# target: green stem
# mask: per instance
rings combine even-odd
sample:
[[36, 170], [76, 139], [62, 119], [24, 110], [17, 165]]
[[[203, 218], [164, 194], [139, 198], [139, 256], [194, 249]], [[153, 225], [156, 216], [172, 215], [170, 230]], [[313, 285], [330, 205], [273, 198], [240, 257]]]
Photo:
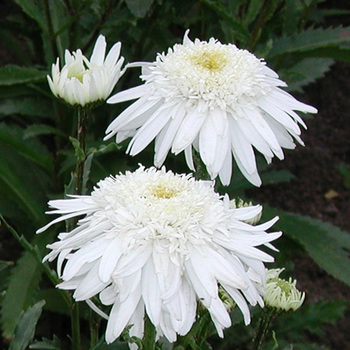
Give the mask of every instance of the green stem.
[[90, 336], [90, 348], [94, 348], [98, 343], [99, 339], [99, 332], [100, 322], [100, 318], [94, 311], [90, 309], [89, 316]]
[[268, 308], [263, 309], [263, 313], [260, 318], [259, 323], [258, 329], [256, 333], [255, 337], [253, 341], [253, 345], [252, 350], [260, 350], [265, 338], [268, 333], [270, 324], [272, 320], [276, 315], [276, 313], [274, 309]]
[[[79, 107], [78, 110], [77, 135], [77, 139], [79, 143], [79, 147], [82, 154], [78, 153], [76, 168], [74, 174], [74, 190], [75, 194], [79, 195], [83, 194], [84, 190], [83, 185], [84, 168], [86, 157], [86, 138], [87, 132], [88, 114], [86, 108]], [[79, 305], [76, 301], [73, 305], [71, 309], [71, 319], [72, 341], [72, 350], [81, 350], [80, 324]], [[75, 226], [77, 220], [75, 220], [71, 226]]]
[[75, 194], [81, 195], [84, 192], [83, 183], [84, 167], [86, 159], [86, 139], [88, 119], [88, 115], [87, 110], [83, 108], [78, 108], [78, 119], [77, 134], [77, 138], [79, 142], [79, 146], [84, 156], [79, 156], [78, 158], [74, 175], [75, 183]]
[[72, 304], [71, 313], [71, 320], [72, 340], [72, 350], [80, 350], [81, 348], [80, 324], [79, 306], [79, 302], [76, 302]]
[[247, 46], [247, 49], [251, 52], [253, 52], [255, 48], [262, 33], [264, 27], [266, 23], [269, 19], [271, 15], [271, 11], [272, 13], [275, 9], [275, 6], [274, 1], [269, 0], [265, 0], [261, 8], [260, 13], [256, 22], [253, 28], [250, 40]]
[[154, 326], [148, 316], [146, 314], [145, 319], [145, 324], [143, 342], [143, 350], [155, 350], [156, 338], [156, 331]]

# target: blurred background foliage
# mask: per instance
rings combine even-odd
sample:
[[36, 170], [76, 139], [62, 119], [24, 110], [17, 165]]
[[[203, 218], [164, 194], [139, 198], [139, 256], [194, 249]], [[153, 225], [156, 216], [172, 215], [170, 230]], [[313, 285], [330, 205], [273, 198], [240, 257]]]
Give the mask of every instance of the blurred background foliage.
[[[45, 256], [45, 245], [54, 239], [56, 231], [35, 236], [35, 231], [49, 220], [45, 215], [48, 199], [60, 198], [71, 191], [71, 179], [76, 160], [74, 148], [69, 137], [76, 134], [76, 114], [51, 94], [46, 77], [57, 57], [63, 62], [64, 49], [76, 51], [79, 47], [88, 58], [98, 34], [105, 34], [109, 48], [117, 41], [122, 41], [122, 54], [127, 62], [155, 60], [156, 54], [181, 41], [186, 29], [190, 29], [190, 38], [205, 40], [214, 37], [224, 43], [234, 43], [242, 49], [247, 49], [264, 59], [288, 84], [288, 91], [302, 93], [304, 87], [324, 75], [336, 60], [350, 61], [350, 26], [326, 27], [327, 16], [348, 16], [350, 11], [330, 8], [323, 0], [77, 0], [6, 0], [1, 2], [0, 37], [0, 210], [2, 217], [1, 236], [10, 235], [11, 227], [21, 236], [37, 246], [36, 256]], [[1, 326], [4, 342], [11, 342], [11, 349], [24, 349], [34, 341], [30, 348], [41, 349], [63, 349], [68, 340], [59, 341], [55, 334], [66, 336], [65, 319], [67, 311], [57, 290], [42, 274], [42, 266], [30, 252], [21, 252], [20, 245], [13, 254], [18, 260], [0, 257]], [[295, 214], [285, 213], [273, 208], [265, 208], [265, 217], [280, 215], [277, 227], [286, 233], [278, 244], [281, 251], [277, 258], [277, 264], [292, 268], [288, 255], [293, 250], [304, 249], [323, 270], [350, 286], [350, 272], [348, 255], [350, 239], [348, 234], [329, 224]], [[117, 146], [113, 141], [103, 142], [104, 132], [109, 122], [125, 108], [127, 104], [109, 105], [104, 104], [93, 111], [90, 119], [87, 146], [89, 151], [88, 188], [92, 188], [97, 181], [109, 175], [136, 168], [139, 162], [151, 167], [153, 156], [153, 145], [149, 146], [142, 154], [133, 158], [125, 154], [127, 142]], [[333, 323], [343, 315], [347, 305], [345, 301], [332, 301], [307, 306], [298, 314], [284, 318], [276, 327], [276, 335], [270, 349], [291, 349], [290, 342], [300, 344], [295, 349], [320, 349], [319, 345], [305, 343], [299, 332], [307, 326], [314, 332], [321, 332], [325, 323]], [[238, 325], [227, 331], [225, 340], [219, 342], [214, 338], [215, 349], [247, 349], [247, 333]], [[219, 187], [219, 191], [229, 193], [230, 197], [247, 198], [246, 191], [250, 186], [236, 169], [230, 187]], [[277, 171], [261, 162], [259, 167], [264, 184], [288, 181], [293, 175], [286, 171]], [[140, 84], [139, 70], [130, 68], [117, 85], [115, 92]], [[164, 165], [177, 172], [189, 172], [181, 155], [177, 157], [169, 155]], [[43, 309], [46, 323], [35, 335], [35, 325]], [[108, 346], [102, 343], [96, 349], [123, 349], [125, 344], [119, 343]], [[349, 170], [345, 166], [341, 169], [347, 177]], [[30, 324], [31, 332], [22, 332]]]

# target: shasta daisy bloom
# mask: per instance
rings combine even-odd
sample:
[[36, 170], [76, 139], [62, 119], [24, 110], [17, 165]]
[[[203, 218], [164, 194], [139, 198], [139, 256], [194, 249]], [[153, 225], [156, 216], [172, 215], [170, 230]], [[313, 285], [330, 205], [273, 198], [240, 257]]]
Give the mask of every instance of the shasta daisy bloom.
[[280, 273], [285, 269], [271, 269], [267, 271], [267, 280], [265, 288], [265, 293], [264, 299], [266, 306], [282, 311], [296, 311], [303, 304], [305, 297], [305, 292], [301, 293], [296, 287], [296, 280], [289, 279], [288, 281], [279, 277]]
[[120, 54], [121, 43], [119, 42], [113, 46], [105, 58], [106, 48], [106, 41], [104, 36], [100, 35], [95, 44], [90, 60], [85, 57], [79, 48], [76, 52], [70, 53], [67, 49], [65, 52], [65, 63], [61, 70], [59, 66], [59, 58], [58, 57], [56, 63], [52, 65], [52, 77], [47, 76], [48, 82], [52, 92], [58, 98], [73, 106], [79, 106], [83, 107], [105, 101], [111, 93], [114, 87], [121, 75], [121, 67], [124, 61], [123, 57], [119, 58]]
[[188, 175], [179, 175], [154, 168], [146, 169], [142, 166], [135, 171], [109, 177], [99, 182], [90, 195], [73, 196], [68, 199], [50, 201], [49, 206], [54, 209], [47, 214], [62, 214], [37, 232], [42, 232], [55, 223], [74, 217], [83, 216], [72, 231], [59, 233], [58, 241], [47, 246], [52, 250], [44, 259], [51, 261], [58, 257], [58, 273], [63, 282], [57, 286], [62, 289], [74, 290], [73, 297], [78, 301], [85, 300], [96, 309], [88, 299], [98, 295], [103, 305], [111, 305], [106, 332], [107, 343], [113, 342], [127, 325], [132, 325], [129, 335], [143, 338], [145, 312], [157, 330], [157, 337], [164, 336], [171, 342], [176, 341], [177, 335], [186, 335], [195, 321], [198, 302], [208, 310], [219, 335], [223, 337], [223, 329], [230, 326], [231, 322], [225, 303], [220, 297], [220, 290], [229, 295], [242, 311], [246, 325], [251, 321], [248, 303], [252, 305], [263, 304], [265, 273], [264, 262], [272, 262], [273, 258], [256, 247], [262, 245], [273, 248], [270, 242], [281, 236], [281, 232], [265, 232], [277, 221], [277, 217], [260, 225], [253, 226], [244, 222], [254, 217], [262, 210], [261, 205], [231, 209], [228, 197], [222, 197], [214, 191], [212, 182], [198, 181]]
[[192, 156], [193, 147], [198, 152], [213, 180], [218, 174], [222, 183], [227, 186], [230, 182], [232, 170], [232, 156], [243, 174], [250, 182], [259, 187], [261, 183], [256, 164], [254, 149], [263, 154], [268, 163], [276, 155], [279, 159], [283, 159], [283, 148], [291, 149], [295, 147], [294, 139], [301, 143], [299, 124], [306, 127], [303, 121], [295, 111], [316, 113], [316, 109], [298, 101], [280, 88], [286, 85], [275, 72], [266, 66], [265, 62], [247, 51], [239, 49], [233, 44], [225, 45], [212, 38], [207, 42], [196, 39], [193, 43], [189, 38], [186, 31], [182, 44], [177, 44], [166, 53], [159, 54], [153, 63], [142, 62], [129, 65], [142, 67], [141, 78], [145, 84], [118, 93], [110, 98], [107, 103], [117, 103], [137, 99], [107, 127], [105, 140], [116, 135], [116, 141], [120, 142], [131, 136], [132, 139], [127, 150], [131, 155], [137, 155], [155, 138], [155, 151], [154, 164], [158, 167], [163, 164], [169, 151], [177, 155], [184, 150], [188, 167], [195, 171]]

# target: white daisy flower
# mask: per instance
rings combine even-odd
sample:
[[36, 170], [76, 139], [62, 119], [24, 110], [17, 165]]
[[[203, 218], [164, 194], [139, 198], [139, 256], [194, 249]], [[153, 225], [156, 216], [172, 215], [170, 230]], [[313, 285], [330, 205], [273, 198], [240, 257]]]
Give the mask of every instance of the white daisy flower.
[[172, 343], [178, 336], [188, 333], [196, 317], [197, 304], [201, 303], [209, 312], [219, 335], [223, 337], [223, 329], [232, 324], [224, 302], [220, 297], [220, 289], [224, 290], [241, 309], [246, 325], [251, 321], [248, 304], [263, 306], [263, 287], [265, 280], [264, 262], [272, 262], [274, 258], [256, 247], [262, 245], [273, 248], [270, 242], [280, 237], [281, 232], [266, 232], [279, 218], [274, 219], [259, 225], [253, 226], [244, 222], [254, 217], [262, 210], [261, 205], [231, 209], [228, 197], [222, 197], [214, 191], [212, 182], [196, 180], [189, 175], [178, 175], [164, 169], [146, 169], [141, 166], [138, 170], [114, 177], [109, 177], [99, 182], [90, 195], [80, 196], [76, 195], [69, 199], [53, 200], [48, 203], [53, 210], [47, 214], [62, 214], [37, 232], [42, 232], [52, 225], [64, 220], [84, 215], [72, 231], [59, 233], [59, 241], [47, 246], [52, 250], [44, 259], [51, 261], [58, 257], [58, 273], [63, 281], [58, 288], [75, 290], [73, 296], [77, 301], [85, 300], [96, 310], [89, 299], [98, 295], [102, 304], [111, 305], [106, 332], [106, 341], [111, 344], [128, 325], [132, 325], [130, 335], [142, 338], [144, 329], [144, 316], [146, 312], [157, 331], [157, 337], [164, 336]]
[[213, 180], [218, 174], [224, 186], [229, 184], [232, 172], [232, 156], [243, 174], [254, 185], [259, 186], [261, 181], [257, 170], [254, 149], [263, 154], [269, 163], [275, 154], [279, 159], [283, 159], [283, 148], [294, 149], [294, 138], [301, 144], [299, 123], [306, 128], [302, 120], [294, 111], [317, 113], [316, 109], [298, 101], [279, 87], [286, 85], [273, 70], [267, 67], [264, 61], [245, 50], [241, 50], [232, 44], [225, 45], [212, 38], [207, 42], [196, 39], [193, 43], [189, 38], [187, 30], [182, 44], [177, 44], [166, 53], [158, 54], [155, 63], [140, 62], [128, 66], [142, 66], [141, 78], [145, 84], [116, 94], [109, 99], [107, 103], [116, 103], [137, 99], [110, 124], [106, 131], [106, 140], [116, 134], [116, 141], [120, 142], [127, 138], [132, 137], [127, 151], [132, 155], [137, 155], [155, 138], [155, 153], [154, 164], [158, 167], [162, 165], [169, 151], [177, 155], [184, 150], [188, 167], [193, 171], [192, 146], [198, 152]]
[[54, 95], [71, 105], [84, 107], [88, 105], [103, 102], [108, 98], [121, 75], [121, 67], [124, 61], [123, 56], [119, 59], [121, 44], [120, 42], [116, 43], [111, 49], [105, 59], [106, 47], [106, 41], [104, 36], [100, 35], [95, 44], [90, 60], [85, 57], [79, 49], [71, 54], [67, 49], [65, 52], [65, 63], [61, 70], [59, 67], [59, 58], [57, 58], [56, 64], [52, 64], [52, 78], [47, 76], [49, 85]]
[[266, 306], [277, 309], [283, 311], [296, 311], [303, 304], [305, 297], [305, 292], [301, 293], [296, 287], [296, 280], [289, 279], [288, 281], [284, 279], [279, 278], [280, 273], [285, 269], [268, 269], [267, 272], [267, 280], [265, 288], [265, 294], [264, 299]]

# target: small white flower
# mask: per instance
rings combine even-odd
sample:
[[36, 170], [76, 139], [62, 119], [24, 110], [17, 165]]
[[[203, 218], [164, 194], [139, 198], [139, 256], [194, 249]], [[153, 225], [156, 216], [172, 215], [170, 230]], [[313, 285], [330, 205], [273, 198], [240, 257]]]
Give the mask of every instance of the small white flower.
[[73, 106], [79, 106], [84, 107], [90, 104], [98, 103], [106, 100], [110, 94], [121, 75], [121, 67], [124, 61], [123, 56], [119, 59], [121, 44], [120, 42], [116, 43], [111, 49], [105, 59], [106, 47], [106, 41], [104, 36], [100, 35], [95, 44], [90, 60], [85, 57], [79, 49], [71, 54], [67, 49], [65, 52], [65, 63], [60, 72], [58, 57], [56, 63], [52, 65], [52, 78], [47, 76], [48, 82], [52, 92], [58, 98], [62, 99], [67, 103]]
[[282, 148], [291, 149], [295, 147], [293, 138], [302, 144], [298, 123], [305, 127], [304, 122], [294, 111], [316, 113], [316, 109], [298, 101], [279, 87], [286, 85], [275, 72], [266, 66], [264, 61], [245, 50], [240, 50], [234, 44], [225, 45], [212, 38], [207, 42], [196, 39], [193, 43], [189, 38], [187, 30], [182, 44], [177, 44], [166, 53], [158, 54], [155, 63], [140, 62], [128, 66], [142, 66], [141, 78], [145, 84], [116, 94], [109, 99], [108, 104], [138, 99], [114, 120], [106, 130], [106, 140], [116, 134], [116, 141], [120, 142], [131, 136], [132, 138], [127, 151], [132, 155], [137, 155], [155, 138], [155, 153], [154, 164], [158, 167], [163, 164], [169, 151], [177, 155], [184, 150], [188, 167], [193, 171], [192, 147], [198, 151], [213, 180], [218, 174], [224, 186], [229, 184], [232, 172], [232, 156], [243, 174], [254, 185], [259, 186], [261, 181], [257, 170], [254, 149], [263, 154], [268, 163], [275, 155], [280, 159], [284, 158]]
[[267, 272], [267, 280], [265, 290], [266, 295], [264, 297], [265, 304], [269, 307], [284, 311], [296, 311], [303, 304], [305, 297], [305, 292], [301, 293], [296, 287], [296, 280], [289, 279], [289, 281], [279, 278], [280, 273], [285, 269], [268, 269]]
[[241, 310], [246, 324], [250, 322], [248, 303], [263, 305], [262, 295], [265, 282], [265, 271], [264, 262], [272, 262], [274, 258], [256, 247], [262, 245], [274, 248], [269, 242], [279, 237], [281, 232], [266, 232], [279, 218], [271, 220], [260, 225], [252, 226], [244, 222], [257, 215], [263, 209], [259, 205], [234, 209], [230, 207], [228, 197], [222, 197], [214, 191], [212, 182], [195, 180], [189, 175], [178, 175], [168, 171], [141, 167], [135, 171], [101, 180], [90, 195], [74, 196], [70, 199], [49, 201], [49, 206], [55, 210], [47, 213], [62, 215], [37, 232], [45, 231], [51, 225], [70, 218], [84, 215], [72, 231], [59, 233], [59, 241], [47, 246], [52, 250], [44, 259], [51, 261], [58, 256], [58, 273], [63, 281], [58, 288], [75, 290], [73, 296], [78, 301], [85, 300], [96, 309], [89, 299], [98, 294], [102, 304], [111, 305], [106, 332], [107, 343], [113, 342], [127, 325], [132, 325], [130, 335], [142, 338], [144, 329], [144, 319], [145, 311], [156, 328], [157, 336], [165, 336], [171, 343], [176, 340], [177, 334], [184, 335], [189, 331], [196, 318], [197, 302], [208, 309], [219, 335], [223, 337], [223, 329], [232, 324], [224, 302], [220, 298], [220, 289], [225, 291]]

